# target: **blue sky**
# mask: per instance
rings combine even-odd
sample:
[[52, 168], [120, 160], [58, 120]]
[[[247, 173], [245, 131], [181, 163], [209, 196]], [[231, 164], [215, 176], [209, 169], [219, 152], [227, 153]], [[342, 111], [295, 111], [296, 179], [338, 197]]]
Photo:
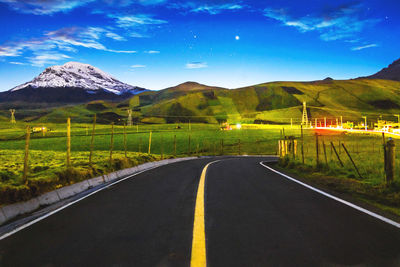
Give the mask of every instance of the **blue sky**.
[[161, 89], [187, 81], [193, 81], [230, 88], [235, 88], [264, 82], [281, 80], [303, 81], [327, 78], [345, 79], [372, 74], [400, 57], [400, 4], [398, 0], [334, 1], [301, 0], [279, 1], [228, 1], [132, 0], [48, 0], [44, 1], [30, 0], [0, 0], [0, 88], [1, 92], [30, 80], [49, 66], [63, 64], [69, 61], [76, 61], [91, 64], [111, 74], [121, 81], [150, 89]]

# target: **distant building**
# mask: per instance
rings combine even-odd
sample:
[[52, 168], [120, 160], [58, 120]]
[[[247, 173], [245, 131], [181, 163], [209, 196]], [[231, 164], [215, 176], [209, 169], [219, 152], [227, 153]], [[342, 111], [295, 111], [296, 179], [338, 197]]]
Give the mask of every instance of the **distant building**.
[[45, 132], [49, 131], [48, 130], [48, 128], [43, 126], [44, 127], [32, 127], [32, 133]]

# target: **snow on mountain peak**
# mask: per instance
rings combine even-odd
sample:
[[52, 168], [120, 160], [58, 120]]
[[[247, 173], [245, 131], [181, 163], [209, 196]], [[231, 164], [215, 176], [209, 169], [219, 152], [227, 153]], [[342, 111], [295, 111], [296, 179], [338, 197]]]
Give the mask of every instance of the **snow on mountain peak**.
[[139, 88], [121, 82], [110, 75], [97, 68], [87, 64], [76, 62], [68, 62], [61, 66], [54, 66], [46, 68], [42, 73], [31, 81], [11, 89], [11, 92], [29, 87], [35, 88], [44, 87], [54, 88], [55, 87], [62, 87], [81, 88], [87, 90], [105, 90], [117, 94], [121, 94], [129, 91], [133, 91]]

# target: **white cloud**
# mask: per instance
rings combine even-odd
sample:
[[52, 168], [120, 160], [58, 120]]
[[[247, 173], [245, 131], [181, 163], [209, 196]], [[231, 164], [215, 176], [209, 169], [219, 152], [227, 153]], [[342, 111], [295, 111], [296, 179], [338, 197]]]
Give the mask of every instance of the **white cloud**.
[[123, 37], [115, 33], [111, 32], [107, 32], [106, 35], [106, 37], [113, 39], [117, 41], [126, 41], [126, 38]]
[[155, 19], [153, 18], [149, 15], [142, 14], [138, 15], [125, 15], [113, 14], [109, 14], [108, 17], [115, 19], [117, 26], [123, 28], [134, 28], [139, 26], [148, 25], [158, 25], [167, 23], [167, 21], [159, 19]]
[[28, 59], [32, 66], [41, 67], [45, 65], [46, 64], [56, 64], [59, 60], [63, 60], [71, 58], [72, 57], [63, 54], [55, 53], [46, 53], [44, 54], [36, 54], [35, 56], [31, 57], [28, 58]]
[[296, 16], [291, 15], [287, 9], [276, 9], [266, 8], [264, 11], [264, 16], [278, 21], [287, 26], [295, 27], [301, 32], [316, 31], [320, 33], [320, 38], [325, 41], [331, 41], [345, 39], [356, 40], [355, 37], [367, 27], [378, 22], [380, 20], [362, 18], [361, 12], [362, 10], [362, 5], [348, 5], [350, 6], [345, 6], [332, 10], [325, 14], [318, 15]]
[[85, 5], [96, 0], [71, 0], [65, 1], [67, 0], [0, 0], [0, 2], [8, 4], [11, 8], [19, 12], [24, 13], [39, 15], [50, 15], [54, 13], [61, 12], [67, 12], [77, 7]]
[[55, 13], [64, 12], [68, 12], [74, 9], [88, 4], [94, 2], [99, 2], [94, 11], [98, 13], [103, 13], [107, 12], [109, 6], [120, 8], [125, 8], [130, 6], [134, 4], [137, 4], [145, 6], [162, 4], [168, 0], [104, 0], [100, 1], [92, 0], [0, 0], [0, 3], [5, 3], [18, 12], [22, 13], [38, 15], [51, 15]]
[[136, 32], [130, 32], [129, 35], [130, 37], [135, 38], [146, 38], [150, 37], [148, 35]]
[[190, 62], [192, 63], [187, 63], [186, 65], [186, 69], [196, 69], [207, 68], [208, 66], [209, 65], [205, 62]]
[[197, 7], [192, 9], [191, 12], [206, 12], [212, 15], [215, 15], [227, 10], [236, 10], [243, 9], [244, 7], [244, 6], [237, 4], [224, 4], [220, 5], [205, 5]]
[[26, 63], [18, 62], [9, 62], [10, 64], [17, 65], [26, 65]]
[[160, 52], [161, 51], [153, 50], [148, 50], [150, 51], [146, 51], [143, 53], [152, 54], [159, 54]]
[[110, 38], [115, 40], [122, 41], [119, 35], [115, 34], [109, 30], [101, 28], [91, 27], [84, 28], [75, 27], [65, 28], [45, 33], [43, 37], [0, 45], [0, 58], [5, 57], [18, 57], [23, 56], [25, 52], [30, 51], [35, 55], [27, 58], [29, 62], [36, 66], [41, 66], [50, 63], [56, 63], [57, 60], [61, 60], [70, 57], [64, 54], [66, 52], [76, 53], [80, 47], [105, 51], [115, 53], [124, 53], [129, 54], [136, 53], [136, 51], [130, 51], [111, 49], [103, 45], [100, 41], [103, 38]]
[[354, 47], [350, 50], [357, 51], [362, 50], [364, 49], [378, 47], [378, 45], [376, 44], [370, 44], [362, 46]]
[[245, 9], [243, 8], [247, 7], [247, 6], [235, 3], [213, 4], [196, 3], [192, 1], [187, 2], [175, 3], [171, 3], [166, 7], [174, 9], [181, 9], [188, 10], [188, 12], [199, 13], [209, 13], [210, 15], [214, 15], [222, 13], [224, 11]]
[[132, 65], [131, 68], [146, 68], [146, 65], [142, 65], [138, 64], [136, 65]]
[[124, 29], [126, 35], [130, 37], [137, 38], [148, 38], [149, 36], [148, 34], [149, 30], [156, 26], [160, 26], [160, 25], [168, 23], [166, 20], [158, 19], [153, 18], [151, 15], [143, 14], [132, 15], [120, 14], [108, 14], [107, 17], [114, 19], [117, 27]]

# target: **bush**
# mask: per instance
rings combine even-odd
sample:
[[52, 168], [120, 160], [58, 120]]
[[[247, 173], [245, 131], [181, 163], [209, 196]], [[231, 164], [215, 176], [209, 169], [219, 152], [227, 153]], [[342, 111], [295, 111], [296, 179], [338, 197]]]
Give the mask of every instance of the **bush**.
[[32, 194], [31, 189], [27, 186], [24, 185], [20, 186], [16, 186], [8, 185], [0, 188], [0, 202], [3, 203], [12, 203], [20, 201], [26, 201], [32, 198]]
[[0, 171], [0, 180], [1, 182], [5, 182], [12, 181], [17, 179], [17, 175], [15, 173], [8, 171]]
[[61, 171], [57, 172], [56, 174], [58, 177], [60, 183], [65, 184], [71, 184], [75, 182], [79, 182], [86, 179], [93, 177], [93, 169], [90, 169], [82, 170], [75, 168], [71, 167]]

